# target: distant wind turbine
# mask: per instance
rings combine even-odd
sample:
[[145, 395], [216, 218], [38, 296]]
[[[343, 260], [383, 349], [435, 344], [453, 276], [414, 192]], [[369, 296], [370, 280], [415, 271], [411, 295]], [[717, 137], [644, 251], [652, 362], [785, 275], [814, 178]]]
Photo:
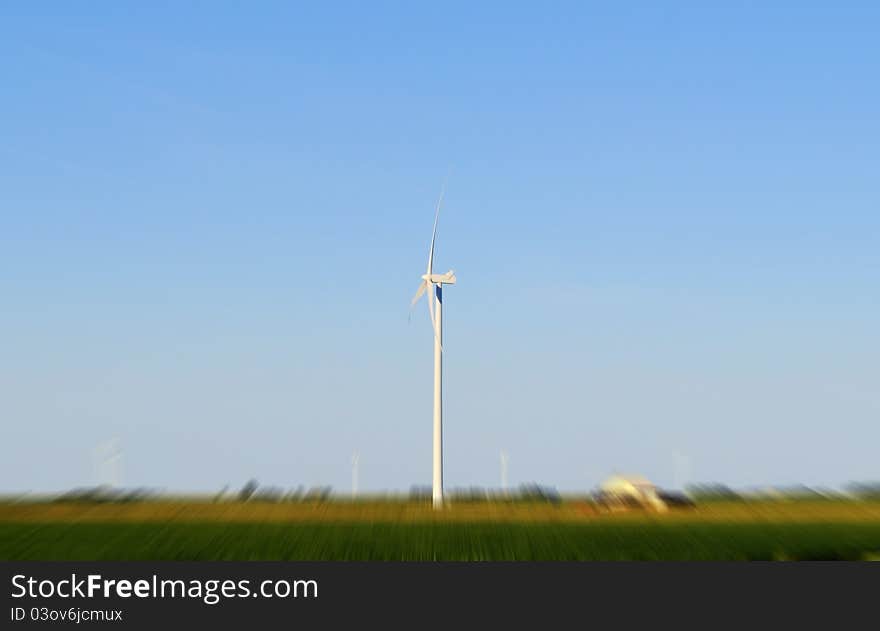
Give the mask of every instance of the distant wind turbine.
[[503, 449], [500, 453], [501, 484], [503, 492], [506, 495], [508, 492], [508, 455]]
[[422, 275], [422, 280], [411, 302], [412, 309], [422, 296], [427, 293], [427, 302], [434, 333], [434, 384], [433, 407], [433, 482], [432, 489], [433, 505], [436, 510], [443, 506], [442, 422], [442, 324], [443, 284], [456, 284], [456, 278], [452, 269], [444, 274], [433, 274], [434, 253], [438, 222], [443, 198], [442, 189], [436, 208], [426, 274]]
[[95, 473], [97, 478], [98, 484], [104, 486], [112, 488], [117, 487], [121, 484], [121, 470], [122, 450], [119, 445], [119, 438], [113, 438], [98, 445], [95, 449], [93, 453]]

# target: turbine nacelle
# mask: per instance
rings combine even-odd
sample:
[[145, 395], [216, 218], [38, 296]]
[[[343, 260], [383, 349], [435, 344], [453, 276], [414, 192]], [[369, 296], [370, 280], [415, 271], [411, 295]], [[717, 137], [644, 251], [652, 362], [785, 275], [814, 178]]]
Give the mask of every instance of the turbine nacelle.
[[453, 270], [451, 270], [444, 274], [426, 274], [421, 277], [425, 282], [436, 284], [456, 284], [456, 277]]

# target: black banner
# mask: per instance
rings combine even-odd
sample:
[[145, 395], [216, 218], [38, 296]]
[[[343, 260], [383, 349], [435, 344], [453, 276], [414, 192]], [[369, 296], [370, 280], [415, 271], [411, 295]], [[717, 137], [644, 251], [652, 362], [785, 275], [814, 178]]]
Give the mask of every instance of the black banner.
[[555, 562], [422, 563], [394, 562], [3, 562], [4, 604], [2, 628], [25, 628], [37, 625], [109, 625], [126, 628], [241, 628], [247, 625], [269, 626], [332, 625], [339, 623], [388, 624], [395, 627], [445, 621], [467, 628], [484, 618], [493, 624], [572, 622], [583, 628], [605, 620], [641, 621], [652, 624], [677, 624], [687, 622], [755, 621], [755, 616], [773, 614], [793, 623], [800, 619], [837, 625], [851, 616], [870, 615], [880, 581], [880, 565], [868, 563], [722, 563], [622, 562], [573, 563]]

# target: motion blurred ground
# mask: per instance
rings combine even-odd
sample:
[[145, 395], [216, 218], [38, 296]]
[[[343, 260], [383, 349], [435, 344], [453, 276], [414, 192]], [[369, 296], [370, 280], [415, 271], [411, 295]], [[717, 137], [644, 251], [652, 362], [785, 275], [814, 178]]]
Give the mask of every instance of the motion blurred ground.
[[0, 559], [84, 560], [89, 559], [242, 559], [357, 560], [586, 560], [619, 559], [844, 560], [880, 558], [880, 502], [834, 500], [709, 502], [660, 514], [643, 510], [608, 512], [587, 501], [537, 502], [477, 502], [456, 504], [436, 512], [427, 503], [383, 500], [351, 502], [334, 501], [285, 503], [268, 502], [143, 500], [127, 502], [12, 501], [0, 503]]

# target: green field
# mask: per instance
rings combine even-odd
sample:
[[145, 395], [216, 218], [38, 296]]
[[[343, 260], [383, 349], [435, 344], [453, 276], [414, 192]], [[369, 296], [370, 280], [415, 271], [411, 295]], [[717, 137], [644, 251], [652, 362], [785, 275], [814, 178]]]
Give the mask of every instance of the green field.
[[0, 511], [0, 559], [102, 560], [543, 560], [667, 559], [698, 560], [848, 560], [880, 558], [880, 523], [877, 506], [843, 505], [734, 506], [663, 515], [640, 514], [594, 515], [571, 506], [498, 509], [474, 507], [435, 516], [429, 510], [396, 514], [400, 507], [337, 508], [230, 505], [148, 505], [8, 507]]
[[0, 558], [7, 560], [117, 560], [126, 559], [163, 560], [609, 560], [621, 559], [644, 560], [666, 559], [695, 560], [853, 560], [870, 558], [880, 553], [880, 524], [713, 524], [678, 522], [673, 524], [494, 524], [478, 523], [407, 524], [320, 523], [276, 524], [209, 523], [193, 524], [100, 523], [76, 524], [0, 524]]

